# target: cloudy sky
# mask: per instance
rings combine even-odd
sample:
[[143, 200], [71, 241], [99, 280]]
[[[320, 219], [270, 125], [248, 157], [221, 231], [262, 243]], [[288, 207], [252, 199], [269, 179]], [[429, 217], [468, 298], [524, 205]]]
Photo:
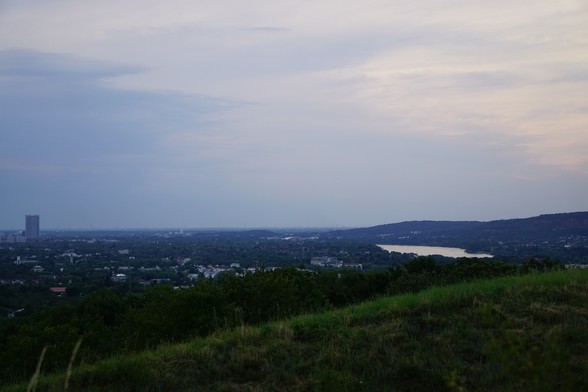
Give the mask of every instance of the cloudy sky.
[[367, 226], [406, 220], [490, 220], [588, 209], [588, 3], [584, 0], [487, 1], [469, 0], [262, 1], [140, 0], [0, 0], [0, 229], [24, 228], [24, 214], [41, 214], [41, 228], [253, 227]]

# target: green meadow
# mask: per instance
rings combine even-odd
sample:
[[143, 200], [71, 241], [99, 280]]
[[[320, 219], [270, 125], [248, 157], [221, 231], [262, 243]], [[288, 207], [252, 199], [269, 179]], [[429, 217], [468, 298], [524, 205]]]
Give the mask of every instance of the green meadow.
[[527, 391], [571, 391], [588, 390], [588, 270], [573, 270], [513, 276], [431, 288], [418, 293], [384, 297], [340, 309], [305, 315], [255, 326], [245, 324], [178, 344], [170, 344], [136, 354], [115, 356], [92, 364], [74, 363], [71, 373], [40, 375], [38, 381], [5, 387], [2, 391], [173, 391], [421, 391], [441, 390], [472, 391], [522, 390]]

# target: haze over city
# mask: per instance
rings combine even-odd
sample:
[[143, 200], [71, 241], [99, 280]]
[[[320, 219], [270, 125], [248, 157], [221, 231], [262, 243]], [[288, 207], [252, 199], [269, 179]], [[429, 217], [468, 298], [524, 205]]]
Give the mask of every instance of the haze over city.
[[365, 226], [408, 220], [489, 220], [588, 210], [588, 4], [583, 0], [519, 2], [507, 1], [312, 1], [100, 1], [0, 1], [0, 229], [22, 228], [25, 215], [40, 214], [42, 228], [75, 228]]

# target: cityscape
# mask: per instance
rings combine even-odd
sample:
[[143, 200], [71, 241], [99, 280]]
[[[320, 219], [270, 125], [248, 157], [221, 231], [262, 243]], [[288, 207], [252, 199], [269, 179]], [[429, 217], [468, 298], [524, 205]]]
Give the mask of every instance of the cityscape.
[[[518, 220], [498, 222], [505, 234], [497, 233], [494, 222], [482, 223], [409, 222], [358, 229], [306, 231], [302, 230], [214, 230], [194, 229], [129, 231], [125, 230], [93, 231], [40, 231], [40, 215], [25, 215], [24, 230], [0, 235], [0, 286], [15, 287], [39, 293], [39, 288], [46, 290], [39, 301], [21, 313], [31, 312], [45, 302], [54, 304], [57, 297], [75, 300], [104, 287], [114, 287], [125, 292], [141, 292], [154, 285], [164, 284], [176, 287], [189, 287], [200, 279], [216, 279], [222, 275], [240, 276], [294, 266], [302, 270], [315, 271], [319, 269], [369, 271], [398, 267], [418, 256], [417, 251], [387, 251], [393, 248], [418, 249], [420, 245], [436, 246], [437, 253], [431, 253], [440, 263], [454, 263], [456, 256], [443, 256], [443, 249], [463, 248], [460, 254], [472, 257], [484, 257], [517, 265], [536, 257], [546, 257], [558, 260], [569, 267], [584, 267], [588, 256], [588, 213], [571, 213], [538, 217], [523, 221]], [[0, 314], [14, 316], [14, 308], [23, 309], [21, 305], [0, 304]], [[495, 238], [479, 239], [489, 229]], [[455, 224], [463, 228], [461, 233], [456, 231]], [[531, 229], [534, 237], [527, 235]]]
[[0, 1], [0, 392], [324, 391], [343, 392], [588, 391], [588, 1], [376, 0], [348, 1], [186, 0]]
[[25, 230], [10, 234], [0, 233], [0, 243], [23, 243], [27, 241], [36, 241], [39, 239], [40, 231], [40, 220], [39, 215], [25, 215]]

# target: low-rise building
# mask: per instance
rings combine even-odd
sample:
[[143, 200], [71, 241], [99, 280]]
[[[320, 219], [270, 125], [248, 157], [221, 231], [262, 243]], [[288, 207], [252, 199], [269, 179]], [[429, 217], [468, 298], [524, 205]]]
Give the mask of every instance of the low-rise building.
[[114, 282], [125, 282], [127, 278], [127, 277], [125, 274], [119, 273], [112, 276], [111, 279]]
[[323, 267], [333, 267], [338, 268], [342, 267], [343, 263], [342, 261], [337, 259], [337, 258], [325, 256], [322, 256], [318, 257], [312, 257], [311, 261], [311, 265], [313, 265]]

